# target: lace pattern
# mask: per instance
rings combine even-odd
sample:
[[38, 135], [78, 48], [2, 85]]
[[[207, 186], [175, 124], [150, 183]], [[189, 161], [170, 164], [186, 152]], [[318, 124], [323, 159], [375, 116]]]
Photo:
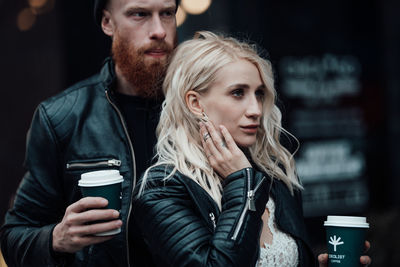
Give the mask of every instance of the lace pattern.
[[272, 234], [272, 244], [263, 243], [265, 247], [261, 247], [259, 260], [257, 262], [256, 266], [259, 267], [291, 267], [298, 266], [298, 250], [297, 245], [294, 239], [289, 235], [283, 232], [278, 229], [275, 223], [275, 204], [271, 196], [266, 206], [268, 208], [269, 212], [268, 226]]

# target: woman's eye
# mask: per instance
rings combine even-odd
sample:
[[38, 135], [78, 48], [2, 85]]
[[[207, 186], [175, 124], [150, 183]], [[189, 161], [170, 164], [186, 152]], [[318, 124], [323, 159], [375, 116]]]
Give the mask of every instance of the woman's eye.
[[244, 95], [244, 93], [243, 89], [236, 89], [232, 91], [231, 94], [236, 97], [240, 97]]
[[260, 90], [257, 90], [255, 94], [257, 95], [255, 96], [262, 99], [263, 98], [264, 98], [265, 93], [264, 90], [258, 89]]

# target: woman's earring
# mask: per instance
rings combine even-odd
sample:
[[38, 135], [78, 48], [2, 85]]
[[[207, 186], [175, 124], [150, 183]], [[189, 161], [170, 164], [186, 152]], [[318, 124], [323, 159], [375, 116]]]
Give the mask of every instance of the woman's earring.
[[204, 112], [202, 112], [202, 116], [201, 120], [204, 122], [208, 122], [209, 120], [209, 119], [206, 113]]

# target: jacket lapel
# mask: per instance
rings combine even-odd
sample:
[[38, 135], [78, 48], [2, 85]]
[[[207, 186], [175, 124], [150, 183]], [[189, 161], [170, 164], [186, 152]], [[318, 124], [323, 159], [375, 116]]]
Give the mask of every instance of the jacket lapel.
[[205, 190], [201, 186], [191, 179], [185, 176], [180, 176], [179, 179], [181, 179], [183, 184], [186, 188], [188, 192], [189, 196], [190, 196], [194, 203], [194, 207], [208, 225], [213, 232], [214, 227], [210, 219], [210, 213], [213, 213], [216, 218], [218, 218], [220, 211], [217, 204]]
[[278, 180], [274, 180], [271, 192], [271, 195], [275, 202], [276, 209], [275, 214], [276, 223], [281, 230], [288, 233], [294, 237], [302, 240], [308, 245], [309, 243], [304, 222], [302, 211], [302, 206], [300, 194], [299, 192], [295, 191], [294, 195], [291, 194], [286, 185], [282, 181]]

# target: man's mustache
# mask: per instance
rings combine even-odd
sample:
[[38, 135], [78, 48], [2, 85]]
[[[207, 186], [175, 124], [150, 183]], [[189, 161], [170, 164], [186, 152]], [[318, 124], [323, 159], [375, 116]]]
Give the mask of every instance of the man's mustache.
[[173, 49], [173, 47], [169, 45], [164, 41], [160, 41], [162, 42], [152, 43], [146, 46], [142, 47], [139, 49], [137, 51], [138, 54], [144, 54], [147, 52], [154, 50], [161, 50], [168, 53], [171, 53]]

